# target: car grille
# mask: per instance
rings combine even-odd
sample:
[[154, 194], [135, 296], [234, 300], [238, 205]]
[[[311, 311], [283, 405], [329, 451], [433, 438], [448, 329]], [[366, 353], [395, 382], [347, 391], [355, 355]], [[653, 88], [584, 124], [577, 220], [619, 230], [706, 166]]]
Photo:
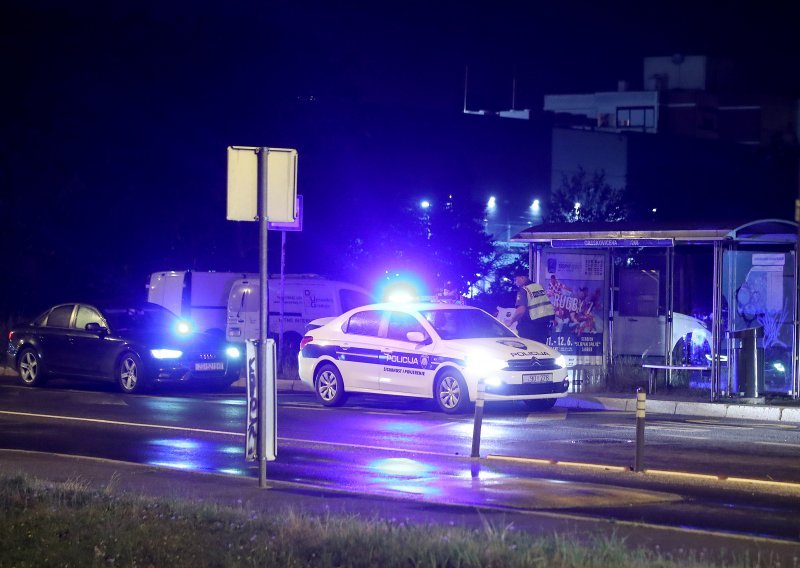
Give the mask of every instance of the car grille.
[[197, 353], [188, 353], [189, 357], [193, 360], [200, 361], [215, 361], [219, 359], [218, 355], [216, 353], [202, 352]]
[[528, 359], [516, 359], [507, 361], [507, 371], [543, 371], [560, 369], [553, 358], [537, 358], [533, 357]]

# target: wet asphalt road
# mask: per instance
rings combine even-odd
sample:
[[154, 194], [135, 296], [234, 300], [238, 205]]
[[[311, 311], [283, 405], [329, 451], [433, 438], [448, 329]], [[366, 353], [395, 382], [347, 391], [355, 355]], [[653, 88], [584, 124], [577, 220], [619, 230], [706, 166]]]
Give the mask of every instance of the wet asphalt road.
[[[631, 413], [563, 411], [530, 413], [518, 404], [488, 404], [482, 431], [481, 460], [469, 460], [473, 426], [472, 415], [448, 416], [434, 411], [430, 402], [353, 396], [343, 408], [323, 409], [307, 394], [280, 394], [278, 401], [278, 460], [267, 465], [269, 479], [378, 495], [413, 498], [431, 503], [449, 503], [555, 512], [792, 540], [800, 538], [800, 489], [744, 486], [715, 482], [644, 478], [640, 475], [507, 462], [502, 456], [628, 466], [633, 463], [635, 423]], [[154, 395], [124, 396], [108, 388], [68, 383], [33, 390], [2, 382], [0, 386], [0, 447], [96, 457], [195, 471], [257, 478], [257, 465], [243, 460], [245, 399], [241, 391], [214, 393], [173, 391]], [[800, 428], [793, 425], [650, 415], [646, 432], [644, 467], [800, 483]]]

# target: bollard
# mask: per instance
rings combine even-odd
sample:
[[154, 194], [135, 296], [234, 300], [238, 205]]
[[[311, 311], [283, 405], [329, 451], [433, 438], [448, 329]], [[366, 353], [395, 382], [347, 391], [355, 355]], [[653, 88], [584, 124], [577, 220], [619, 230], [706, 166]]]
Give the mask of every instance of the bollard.
[[642, 460], [644, 448], [645, 409], [646, 405], [646, 394], [642, 388], [637, 388], [636, 417], [636, 446], [635, 453], [634, 472], [642, 472]]
[[480, 457], [480, 439], [483, 413], [485, 385], [482, 378], [478, 383], [477, 398], [475, 402], [475, 411], [474, 420], [473, 437], [471, 457], [476, 458]]

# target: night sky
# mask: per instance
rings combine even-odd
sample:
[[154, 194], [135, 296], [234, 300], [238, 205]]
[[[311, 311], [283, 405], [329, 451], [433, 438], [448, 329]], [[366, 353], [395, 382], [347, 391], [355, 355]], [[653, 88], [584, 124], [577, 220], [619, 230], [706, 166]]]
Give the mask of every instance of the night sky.
[[[297, 148], [300, 157], [298, 189], [306, 203], [303, 234], [288, 234], [287, 270], [333, 274], [349, 228], [365, 215], [391, 215], [392, 208], [423, 198], [485, 199], [490, 193], [524, 201], [545, 194], [549, 185], [550, 120], [540, 112], [543, 94], [614, 90], [621, 78], [640, 89], [642, 57], [677, 53], [730, 57], [744, 70], [743, 90], [796, 96], [800, 93], [798, 11], [776, 2], [719, 3], [571, 2], [297, 2], [6, 2], [0, 19], [4, 74], [2, 154], [0, 158], [0, 220], [5, 240], [0, 313], [5, 314], [42, 309], [51, 303], [115, 294], [144, 298], [147, 273], [163, 269], [257, 270], [256, 224], [225, 221], [225, 149], [229, 144]], [[470, 65], [469, 108], [509, 109], [513, 76], [517, 78], [516, 107], [535, 110], [531, 122], [463, 115], [465, 66]], [[277, 240], [271, 240], [270, 263], [277, 270]]]

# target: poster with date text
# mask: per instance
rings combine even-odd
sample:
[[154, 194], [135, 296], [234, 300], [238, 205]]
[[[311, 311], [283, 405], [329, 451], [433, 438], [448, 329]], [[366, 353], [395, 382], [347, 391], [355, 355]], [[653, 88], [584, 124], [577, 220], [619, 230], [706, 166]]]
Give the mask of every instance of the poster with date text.
[[570, 253], [549, 251], [542, 253], [542, 273], [540, 281], [554, 307], [555, 313], [550, 332], [549, 345], [567, 357], [569, 365], [603, 365], [604, 329], [603, 315], [607, 313], [605, 304], [607, 300], [605, 267], [606, 255], [602, 253]]

